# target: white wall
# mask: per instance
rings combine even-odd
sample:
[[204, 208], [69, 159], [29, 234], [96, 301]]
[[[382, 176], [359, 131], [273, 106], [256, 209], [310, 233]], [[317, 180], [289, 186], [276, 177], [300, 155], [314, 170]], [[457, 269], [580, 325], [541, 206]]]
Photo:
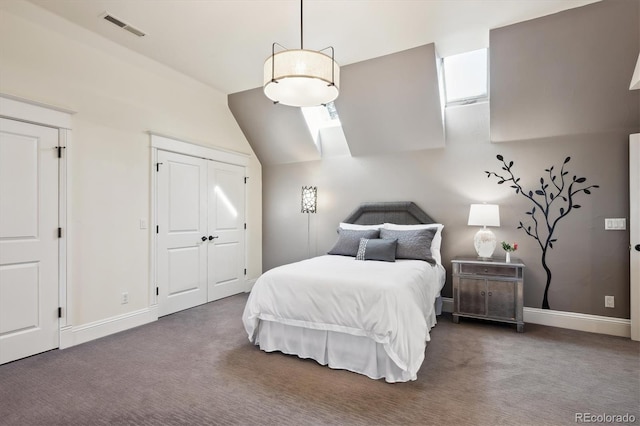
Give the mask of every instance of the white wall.
[[[152, 131], [201, 144], [250, 154], [248, 197], [248, 278], [256, 278], [262, 271], [261, 228], [261, 166], [228, 109], [224, 94], [88, 32], [29, 3], [9, 0], [0, 3], [0, 92], [63, 107], [77, 112], [73, 117], [72, 141], [69, 151], [69, 225], [68, 290], [73, 301], [67, 322], [76, 326], [149, 307], [149, 272], [149, 229], [139, 230], [139, 219], [150, 220], [150, 138], [146, 131]], [[120, 294], [129, 292], [129, 304], [120, 305]]]

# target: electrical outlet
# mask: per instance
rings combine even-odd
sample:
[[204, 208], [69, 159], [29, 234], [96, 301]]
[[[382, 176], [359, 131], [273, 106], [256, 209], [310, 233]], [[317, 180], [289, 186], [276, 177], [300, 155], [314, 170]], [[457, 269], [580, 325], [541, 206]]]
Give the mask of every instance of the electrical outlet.
[[121, 304], [127, 304], [128, 302], [128, 292], [123, 292], [121, 295]]
[[614, 296], [605, 296], [605, 308], [613, 308], [615, 307], [615, 303]]

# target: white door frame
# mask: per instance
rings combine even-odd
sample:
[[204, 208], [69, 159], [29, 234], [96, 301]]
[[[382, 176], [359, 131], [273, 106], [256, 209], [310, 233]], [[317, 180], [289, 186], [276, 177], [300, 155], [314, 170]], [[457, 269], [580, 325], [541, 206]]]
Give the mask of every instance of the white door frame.
[[[150, 131], [151, 145], [150, 159], [151, 205], [150, 211], [151, 215], [150, 220], [151, 224], [150, 231], [150, 266], [149, 275], [150, 279], [149, 288], [149, 305], [157, 305], [156, 289], [157, 285], [157, 238], [156, 227], [158, 226], [157, 213], [157, 178], [158, 150], [162, 150], [220, 162], [242, 166], [245, 168], [245, 178], [249, 178], [248, 167], [250, 158], [249, 154], [205, 146], [179, 139], [173, 137]], [[247, 261], [247, 254], [246, 231], [245, 234], [245, 266]], [[246, 199], [248, 191], [245, 191], [245, 206], [248, 204]]]
[[71, 117], [75, 112], [67, 109], [38, 102], [6, 94], [0, 93], [0, 117], [58, 129], [58, 143], [61, 148], [61, 157], [59, 161], [58, 200], [59, 209], [58, 214], [58, 225], [62, 230], [58, 245], [59, 265], [58, 287], [59, 295], [59, 307], [62, 309], [58, 333], [64, 328], [72, 326], [68, 313], [72, 308], [72, 302], [67, 275], [67, 263], [69, 248], [67, 216], [67, 208], [69, 201], [69, 182], [67, 178], [69, 171], [68, 157], [70, 152], [71, 140]]
[[629, 166], [630, 176], [630, 215], [629, 219], [630, 245], [630, 307], [631, 329], [631, 340], [640, 340], [640, 267], [637, 260], [639, 255], [635, 250], [634, 246], [640, 243], [638, 239], [640, 232], [640, 196], [637, 195], [640, 193], [639, 181], [640, 183], [640, 134], [631, 134], [629, 144], [629, 154], [630, 162]]

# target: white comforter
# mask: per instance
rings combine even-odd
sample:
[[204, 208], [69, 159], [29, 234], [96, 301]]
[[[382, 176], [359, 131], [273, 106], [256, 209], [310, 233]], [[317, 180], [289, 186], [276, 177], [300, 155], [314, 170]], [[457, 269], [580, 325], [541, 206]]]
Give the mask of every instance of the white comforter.
[[383, 345], [386, 352], [398, 367], [415, 377], [424, 359], [426, 342], [430, 340], [429, 330], [435, 323], [434, 302], [444, 284], [445, 272], [441, 265], [433, 266], [424, 261], [412, 260], [398, 260], [394, 262], [358, 261], [351, 257], [326, 255], [272, 269], [261, 276], [253, 287], [243, 314], [243, 321], [250, 340], [255, 343], [259, 320], [275, 321], [284, 324], [322, 330], [336, 331], [358, 336], [366, 336]]

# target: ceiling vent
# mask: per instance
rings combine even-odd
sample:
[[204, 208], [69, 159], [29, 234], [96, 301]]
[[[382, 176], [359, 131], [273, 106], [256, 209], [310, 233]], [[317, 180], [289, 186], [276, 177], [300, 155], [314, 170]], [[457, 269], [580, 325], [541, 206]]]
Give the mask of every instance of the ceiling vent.
[[106, 12], [101, 16], [107, 21], [139, 37], [145, 36], [144, 32], [126, 23], [120, 19]]

